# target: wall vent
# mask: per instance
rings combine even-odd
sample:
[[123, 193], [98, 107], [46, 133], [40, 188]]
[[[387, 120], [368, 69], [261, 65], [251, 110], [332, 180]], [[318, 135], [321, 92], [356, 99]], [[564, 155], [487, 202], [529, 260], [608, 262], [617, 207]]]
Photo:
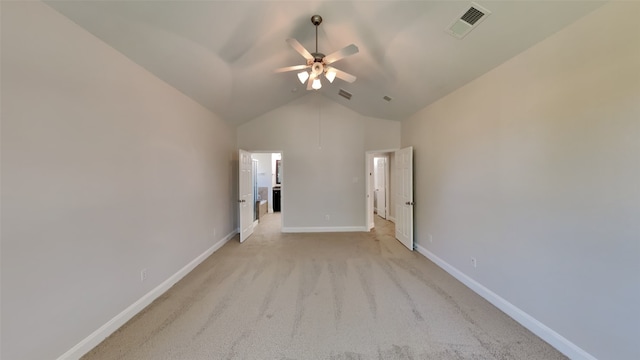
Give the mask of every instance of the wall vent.
[[388, 96], [385, 96], [382, 98], [388, 102], [389, 102], [393, 99], [392, 98]]
[[464, 10], [458, 18], [456, 18], [446, 31], [451, 35], [459, 39], [464, 38], [467, 34], [481, 23], [485, 18], [491, 14], [491, 12], [475, 3], [472, 3], [469, 7]]
[[348, 100], [350, 100], [352, 96], [352, 94], [348, 92], [343, 89], [340, 89], [339, 91], [339, 95], [347, 99]]

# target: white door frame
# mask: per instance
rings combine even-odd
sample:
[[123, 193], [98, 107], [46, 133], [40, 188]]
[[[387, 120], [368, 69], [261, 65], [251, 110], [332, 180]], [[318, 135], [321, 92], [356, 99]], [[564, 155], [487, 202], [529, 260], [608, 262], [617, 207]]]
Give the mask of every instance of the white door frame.
[[[373, 159], [376, 154], [386, 154], [387, 159], [389, 159], [388, 153], [394, 153], [399, 149], [384, 149], [382, 150], [374, 150], [365, 152], [365, 193], [364, 200], [365, 198], [365, 207], [366, 211], [365, 218], [365, 226], [368, 232], [374, 227], [373, 202]], [[389, 191], [393, 191], [389, 187], [389, 183], [390, 183], [388, 175], [386, 175], [386, 193], [387, 210], [389, 210]], [[387, 163], [387, 172], [391, 164]], [[388, 215], [386, 219], [390, 219]]]
[[[284, 151], [280, 150], [251, 150], [250, 153], [253, 154], [280, 154], [281, 162], [281, 172], [282, 180], [280, 186], [283, 186], [285, 181]], [[280, 229], [282, 229], [284, 225], [284, 221], [285, 215], [283, 197], [285, 196], [283, 191], [281, 191], [281, 201], [280, 199], [281, 208], [280, 212], [281, 220]], [[273, 206], [270, 203], [269, 206]], [[274, 175], [275, 177], [275, 172]]]
[[253, 213], [253, 217], [254, 229], [259, 224], [259, 220], [257, 216], [258, 209], [256, 203], [257, 184], [258, 166], [258, 160], [252, 158], [252, 184], [253, 196], [252, 203], [254, 206]]
[[[389, 158], [388, 154], [384, 154], [384, 156], [374, 156], [374, 203], [377, 201], [377, 206], [374, 204], [374, 207], [377, 211], [377, 215], [387, 220], [389, 216], [389, 186]], [[382, 171], [380, 172], [380, 160], [382, 160]], [[382, 200], [384, 206], [380, 206]], [[381, 186], [379, 186], [381, 182]]]

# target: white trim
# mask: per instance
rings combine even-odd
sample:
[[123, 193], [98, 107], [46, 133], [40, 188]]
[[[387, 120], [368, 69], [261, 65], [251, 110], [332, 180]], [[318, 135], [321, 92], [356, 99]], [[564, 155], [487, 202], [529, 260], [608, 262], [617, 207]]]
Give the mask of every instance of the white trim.
[[394, 223], [395, 225], [396, 221], [395, 217], [391, 217], [391, 216], [386, 219]]
[[421, 254], [426, 257], [472, 290], [495, 306], [519, 323], [571, 359], [596, 360], [596, 358], [544, 324], [479, 283], [423, 247], [416, 243], [415, 246], [417, 251]]
[[371, 154], [373, 155], [378, 153], [382, 154], [387, 153], [392, 153], [400, 149], [398, 148], [387, 148], [389, 149], [377, 150], [371, 150], [365, 151], [365, 154]]
[[238, 232], [234, 230], [226, 236], [193, 260], [173, 275], [160, 284], [99, 328], [66, 352], [56, 359], [60, 360], [77, 359], [86, 354], [106, 338], [113, 333], [165, 292], [207, 258], [234, 237]]
[[286, 233], [307, 233], [330, 232], [367, 232], [368, 230], [363, 226], [351, 226], [349, 227], [283, 227], [281, 232]]

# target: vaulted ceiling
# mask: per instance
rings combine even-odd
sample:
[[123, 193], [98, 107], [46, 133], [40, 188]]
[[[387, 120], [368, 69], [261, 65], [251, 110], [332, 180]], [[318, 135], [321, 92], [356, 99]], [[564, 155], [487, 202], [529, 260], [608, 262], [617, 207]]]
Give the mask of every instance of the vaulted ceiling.
[[[129, 58], [235, 126], [310, 93], [297, 79], [296, 72], [274, 73], [273, 69], [304, 63], [304, 59], [284, 41], [293, 37], [309, 50], [315, 49], [315, 29], [309, 18], [318, 13], [325, 19], [319, 28], [319, 51], [328, 54], [352, 43], [359, 47], [360, 52], [335, 63], [335, 67], [355, 75], [358, 79], [352, 84], [336, 79], [332, 85], [325, 81], [319, 92], [363, 115], [392, 120], [401, 120], [495, 67], [602, 5], [603, 1], [477, 1], [492, 14], [463, 39], [454, 38], [445, 31], [471, 5], [470, 1], [166, 1], [49, 1], [49, 5]], [[350, 101], [339, 96], [339, 88], [354, 94]], [[392, 98], [391, 102], [383, 100], [384, 95]]]

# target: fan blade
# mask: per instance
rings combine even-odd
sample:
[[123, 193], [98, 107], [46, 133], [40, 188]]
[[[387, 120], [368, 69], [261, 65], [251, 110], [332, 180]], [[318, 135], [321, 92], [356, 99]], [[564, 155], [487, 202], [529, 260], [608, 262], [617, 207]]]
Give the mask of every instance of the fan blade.
[[352, 44], [342, 49], [328, 55], [324, 57], [323, 62], [327, 65], [342, 59], [348, 56], [353, 55], [359, 52], [359, 50], [356, 45]]
[[313, 80], [317, 78], [318, 74], [312, 73], [311, 74], [307, 82], [307, 90], [313, 90], [312, 86]]
[[308, 61], [312, 61], [315, 59], [314, 58], [309, 51], [304, 48], [296, 39], [291, 38], [286, 40], [286, 42]]
[[297, 66], [293, 66], [285, 67], [274, 70], [275, 73], [279, 73], [306, 69], [310, 66], [306, 65], [295, 65]]
[[336, 77], [341, 79], [342, 80], [347, 82], [352, 83], [356, 80], [356, 76], [350, 74], [332, 67], [327, 67], [327, 72], [332, 71], [336, 73]]

